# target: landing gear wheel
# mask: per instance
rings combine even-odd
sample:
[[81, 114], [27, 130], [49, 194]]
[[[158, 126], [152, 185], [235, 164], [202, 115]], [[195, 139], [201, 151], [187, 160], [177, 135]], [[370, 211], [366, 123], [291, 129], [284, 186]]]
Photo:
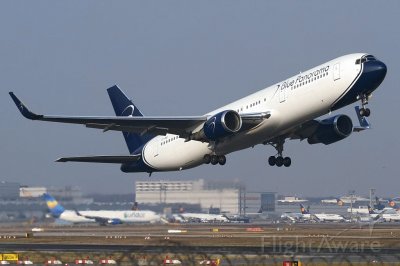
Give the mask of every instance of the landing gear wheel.
[[368, 98], [369, 100], [370, 95], [365, 94], [361, 94], [357, 97], [360, 99], [361, 99], [361, 104], [362, 108], [359, 111], [360, 116], [365, 117], [369, 117], [371, 112], [369, 111], [371, 110], [365, 107], [368, 103]]
[[278, 156], [276, 159], [276, 166], [280, 167], [283, 166], [284, 162], [284, 160], [282, 156]]
[[370, 109], [368, 108], [366, 108], [365, 111], [365, 117], [369, 117], [371, 113]]
[[218, 157], [216, 155], [212, 155], [211, 158], [211, 164], [214, 165], [218, 164]]
[[205, 164], [209, 164], [211, 161], [211, 155], [207, 154], [205, 156], [204, 154], [203, 160]]
[[219, 157], [218, 155], [218, 163], [221, 165], [225, 165], [226, 161], [226, 157], [224, 155], [220, 155]]
[[285, 157], [283, 160], [283, 164], [285, 167], [289, 167], [291, 164], [291, 158], [289, 157]]
[[361, 108], [359, 111], [359, 114], [364, 117], [369, 117], [371, 112], [369, 108], [363, 108], [365, 107]]
[[276, 162], [276, 160], [275, 156], [270, 156], [268, 160], [269, 165], [271, 166], [275, 166]]

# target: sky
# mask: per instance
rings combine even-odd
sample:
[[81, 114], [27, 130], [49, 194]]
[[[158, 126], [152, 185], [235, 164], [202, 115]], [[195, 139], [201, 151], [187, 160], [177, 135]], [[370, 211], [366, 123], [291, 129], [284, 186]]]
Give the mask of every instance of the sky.
[[[400, 95], [399, 89], [400, 1], [137, 1], [0, 1], [0, 7], [0, 150], [0, 180], [20, 183], [24, 185], [53, 187], [78, 186], [86, 193], [133, 193], [135, 180], [186, 180], [202, 178], [209, 180], [239, 180], [245, 183], [248, 191], [274, 191], [285, 195], [314, 196], [343, 195], [352, 190], [367, 196], [369, 188], [375, 188], [378, 195], [400, 197], [400, 185], [398, 161], [400, 123], [396, 120]], [[56, 115], [115, 115], [105, 89], [117, 83], [146, 115], [201, 115], [256, 91], [339, 56], [357, 52], [372, 53], [389, 67], [386, 78], [370, 100], [372, 130], [355, 134], [332, 145], [312, 145], [297, 140], [286, 142], [284, 155], [292, 157], [292, 166], [288, 168], [269, 167], [267, 158], [276, 153], [273, 147], [261, 145], [228, 155], [225, 167], [206, 165], [180, 172], [155, 173], [150, 177], [145, 173], [122, 173], [117, 165], [54, 162], [58, 157], [67, 156], [106, 154], [120, 155], [128, 153], [121, 132], [105, 132], [78, 125], [58, 124], [26, 120], [21, 116], [8, 94], [12, 90], [35, 112]], [[331, 114], [347, 114], [357, 123], [353, 105]]]

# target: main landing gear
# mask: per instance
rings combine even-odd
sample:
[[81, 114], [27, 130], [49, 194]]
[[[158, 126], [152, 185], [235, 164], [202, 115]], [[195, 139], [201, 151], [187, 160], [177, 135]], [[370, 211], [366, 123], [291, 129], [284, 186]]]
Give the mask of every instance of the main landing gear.
[[274, 147], [277, 151], [277, 156], [270, 156], [268, 160], [269, 165], [272, 166], [276, 166], [280, 167], [284, 166], [287, 167], [291, 166], [291, 158], [289, 157], [283, 157], [282, 152], [283, 154], [283, 145], [285, 141], [283, 140], [281, 140], [275, 143], [270, 143], [270, 145]]
[[225, 165], [226, 161], [226, 157], [223, 155], [214, 155], [206, 154], [203, 159], [205, 164], [210, 164], [215, 165], [219, 164], [221, 165]]
[[360, 108], [359, 112], [360, 116], [365, 117], [369, 117], [371, 113], [370, 109], [365, 107], [368, 103], [368, 99], [369, 95], [365, 94], [361, 94], [357, 97], [360, 99], [361, 99], [362, 108]]

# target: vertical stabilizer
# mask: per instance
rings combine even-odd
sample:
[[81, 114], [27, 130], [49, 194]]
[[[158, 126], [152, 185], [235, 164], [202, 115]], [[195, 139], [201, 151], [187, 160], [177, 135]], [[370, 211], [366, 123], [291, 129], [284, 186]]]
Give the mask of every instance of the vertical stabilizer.
[[307, 209], [301, 204], [300, 205], [300, 210], [302, 214], [309, 214], [309, 205]]
[[44, 200], [45, 200], [48, 207], [53, 217], [57, 218], [65, 211], [64, 207], [59, 204], [52, 196], [46, 193], [44, 193], [43, 196]]
[[[109, 96], [115, 112], [116, 116], [144, 116], [140, 111], [126, 95], [121, 91], [117, 85], [115, 85], [107, 89]], [[122, 132], [129, 150], [130, 154], [132, 154], [141, 146], [149, 141], [149, 140], [155, 136], [151, 134], [143, 134], [143, 135], [135, 133], [129, 132]]]

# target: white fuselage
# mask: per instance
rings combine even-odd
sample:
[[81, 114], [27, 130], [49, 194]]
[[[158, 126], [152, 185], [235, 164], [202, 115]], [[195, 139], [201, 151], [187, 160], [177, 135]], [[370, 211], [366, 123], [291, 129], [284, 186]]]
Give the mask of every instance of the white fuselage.
[[321, 221], [336, 222], [344, 221], [345, 220], [344, 217], [338, 214], [330, 214], [320, 213], [318, 214], [314, 214], [314, 215], [317, 219]]
[[305, 122], [323, 115], [329, 113], [332, 106], [338, 101], [361, 71], [361, 64], [355, 64], [355, 59], [359, 58], [364, 54], [349, 54], [335, 59], [291, 77], [285, 80], [206, 114], [208, 117], [226, 110], [234, 110], [240, 114], [268, 112], [272, 115], [256, 127], [222, 139], [217, 144], [192, 140], [188, 141], [176, 135], [157, 136], [147, 143], [143, 149], [142, 156], [144, 163], [155, 170], [164, 171], [180, 170], [194, 167], [203, 163], [204, 154], [211, 154], [224, 155], [239, 150], [254, 146], [286, 133]]
[[190, 221], [192, 219], [197, 219], [202, 221], [203, 222], [229, 222], [229, 221], [224, 215], [216, 214], [197, 213], [183, 213], [179, 215], [184, 218], [186, 221]]
[[149, 223], [160, 222], [161, 216], [152, 211], [112, 211], [108, 210], [86, 211], [82, 211], [78, 212], [82, 215], [78, 215], [75, 211], [70, 210], [66, 210], [60, 215], [59, 219], [74, 223], [86, 223], [95, 222], [95, 219], [90, 219], [85, 217], [100, 217], [106, 219], [118, 219], [124, 223]]

